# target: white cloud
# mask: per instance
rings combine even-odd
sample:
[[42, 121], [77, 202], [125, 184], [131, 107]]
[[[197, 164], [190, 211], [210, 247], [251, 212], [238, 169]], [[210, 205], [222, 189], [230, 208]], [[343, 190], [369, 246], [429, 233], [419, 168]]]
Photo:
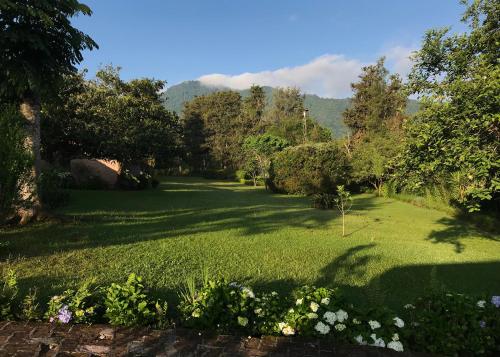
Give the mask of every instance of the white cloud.
[[385, 55], [387, 60], [387, 65], [392, 71], [400, 74], [404, 78], [409, 73], [412, 66], [412, 61], [410, 57], [417, 47], [411, 47], [395, 46], [385, 51]]
[[[197, 80], [208, 86], [225, 87], [239, 90], [248, 88], [254, 84], [275, 87], [297, 87], [306, 93], [316, 94], [323, 97], [343, 98], [351, 96], [350, 83], [357, 81], [362, 67], [369, 64], [356, 59], [349, 59], [342, 55], [327, 54], [316, 58], [306, 64], [293, 67], [286, 67], [278, 69], [251, 73], [249, 72], [236, 75], [229, 75], [216, 73], [202, 76]], [[386, 51], [389, 68], [403, 75], [407, 75], [411, 61], [407, 58], [412, 49], [401, 47], [394, 47]]]

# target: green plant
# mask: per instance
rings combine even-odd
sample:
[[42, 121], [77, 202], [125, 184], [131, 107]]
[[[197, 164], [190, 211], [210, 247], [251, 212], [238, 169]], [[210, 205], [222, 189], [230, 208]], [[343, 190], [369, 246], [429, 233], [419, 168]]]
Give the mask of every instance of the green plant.
[[336, 198], [334, 194], [326, 193], [317, 193], [313, 195], [312, 202], [312, 207], [319, 209], [333, 209], [336, 205], [335, 200]]
[[39, 175], [38, 182], [39, 195], [42, 202], [44, 206], [53, 209], [64, 205], [68, 203], [69, 197], [69, 193], [62, 188], [68, 184], [68, 172], [61, 172], [57, 170], [53, 169], [54, 170], [45, 170]]
[[103, 298], [101, 289], [93, 286], [91, 281], [87, 281], [76, 290], [70, 289], [64, 291], [61, 295], [53, 296], [49, 301], [47, 310], [44, 317], [51, 322], [55, 321], [65, 323], [71, 322], [76, 323], [93, 323], [102, 321], [102, 317], [104, 312], [103, 303]]
[[29, 290], [28, 294], [25, 297], [22, 302], [22, 309], [20, 317], [22, 320], [33, 321], [39, 321], [42, 315], [38, 301], [37, 293], [37, 289], [34, 288]]
[[309, 144], [286, 148], [282, 151], [275, 154], [272, 163], [270, 170], [270, 179], [272, 183], [271, 188], [278, 192], [297, 194], [304, 194], [308, 195], [321, 192], [334, 192], [337, 185], [345, 183], [349, 177], [349, 168], [347, 156], [341, 148], [335, 143], [322, 143], [320, 144]]
[[417, 299], [414, 305], [410, 304], [406, 305], [406, 319], [410, 324], [411, 328], [408, 332], [408, 340], [414, 350], [429, 352], [433, 354], [452, 355], [497, 355], [500, 351], [500, 301], [495, 305], [495, 298], [489, 299], [485, 297], [481, 298], [473, 298], [464, 294], [446, 293], [438, 293]]
[[0, 108], [0, 223], [19, 205], [22, 203], [19, 194], [19, 187], [32, 161], [31, 156], [24, 150], [23, 143], [24, 138], [22, 130], [22, 119], [17, 108], [13, 105], [1, 105]]
[[17, 300], [19, 289], [18, 290], [17, 278], [16, 274], [13, 270], [9, 269], [4, 277], [1, 287], [0, 294], [0, 318], [4, 320], [10, 320], [14, 319], [16, 314], [15, 310], [18, 306]]
[[166, 304], [162, 305], [157, 302], [155, 303], [148, 299], [145, 288], [142, 282], [142, 278], [132, 273], [129, 276], [125, 284], [121, 285], [116, 283], [111, 284], [107, 291], [104, 304], [106, 309], [105, 316], [112, 325], [132, 326], [149, 325], [159, 321], [163, 323], [166, 311]]
[[342, 236], [345, 236], [345, 217], [347, 213], [351, 210], [352, 206], [352, 198], [349, 191], [345, 189], [346, 188], [342, 185], [338, 185], [340, 186], [337, 186], [337, 194], [335, 198], [335, 203], [338, 209], [342, 216]]
[[151, 175], [145, 171], [140, 171], [134, 175], [129, 169], [125, 169], [121, 171], [116, 184], [118, 188], [125, 190], [141, 190], [151, 188], [153, 184], [153, 180]]

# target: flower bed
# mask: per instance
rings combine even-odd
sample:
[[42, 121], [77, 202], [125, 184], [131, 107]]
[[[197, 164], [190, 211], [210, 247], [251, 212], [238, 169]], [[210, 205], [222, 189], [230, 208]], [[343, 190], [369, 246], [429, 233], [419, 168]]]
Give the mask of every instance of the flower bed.
[[[275, 292], [255, 294], [250, 288], [220, 280], [212, 281], [208, 280], [199, 288], [192, 286], [188, 293], [182, 293], [178, 310], [180, 317], [179, 324], [184, 327], [213, 330], [222, 333], [237, 333], [256, 336], [267, 335], [301, 336], [320, 337], [342, 343], [374, 346], [399, 351], [410, 350], [449, 355], [494, 355], [500, 352], [500, 296], [479, 299], [460, 294], [440, 293], [418, 299], [412, 304], [406, 304], [399, 315], [383, 307], [364, 309], [348, 303], [336, 290], [306, 286], [296, 290], [292, 296], [282, 296]], [[150, 299], [141, 278], [132, 273], [124, 284], [112, 284], [108, 287], [99, 287], [87, 282], [76, 290], [68, 290], [50, 299], [46, 309], [41, 309], [33, 292], [23, 298], [19, 297], [15, 275], [10, 273], [4, 281], [0, 297], [0, 315], [3, 319], [42, 320], [63, 324], [72, 323], [90, 324], [97, 323], [108, 323], [118, 326], [150, 326], [164, 329], [174, 322], [167, 316], [167, 303]]]

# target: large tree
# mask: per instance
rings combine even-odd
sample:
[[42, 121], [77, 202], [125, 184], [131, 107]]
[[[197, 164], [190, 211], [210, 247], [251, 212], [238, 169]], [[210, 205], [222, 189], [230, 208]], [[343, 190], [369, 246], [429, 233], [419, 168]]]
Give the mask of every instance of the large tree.
[[344, 112], [344, 121], [350, 129], [352, 137], [348, 139], [345, 146], [352, 159], [353, 177], [358, 183], [367, 183], [373, 186], [379, 195], [388, 174], [389, 163], [397, 155], [402, 132], [402, 126], [407, 99], [399, 75], [389, 75], [389, 71], [384, 66], [384, 58], [380, 58], [375, 65], [364, 67], [359, 81], [351, 85], [354, 93], [351, 107]]
[[25, 121], [25, 147], [33, 155], [33, 166], [27, 179], [21, 189], [25, 204], [20, 211], [21, 223], [29, 221], [40, 209], [40, 201], [36, 185], [40, 169], [40, 98], [53, 90], [62, 75], [76, 70], [75, 66], [83, 60], [82, 50], [96, 48], [97, 44], [87, 35], [72, 26], [69, 20], [77, 14], [91, 15], [91, 9], [75, 0], [16, 0], [16, 1], [0, 1], [0, 95], [14, 96], [20, 103], [20, 109]]
[[425, 35], [421, 49], [415, 55], [415, 64], [409, 76], [409, 86], [413, 92], [419, 95], [423, 103], [422, 108], [408, 123], [406, 143], [398, 173], [398, 178], [405, 188], [418, 191], [427, 186], [437, 184], [445, 184], [450, 188], [455, 200], [472, 212], [495, 201], [498, 209], [500, 196], [500, 45], [500, 2], [493, 0], [477, 0], [467, 7], [462, 20], [469, 25], [469, 31], [462, 34], [450, 34], [448, 28], [430, 30]]
[[74, 157], [105, 158], [119, 161], [123, 164], [137, 164], [153, 158], [157, 164], [166, 164], [176, 155], [179, 144], [180, 128], [177, 116], [165, 109], [160, 94], [164, 86], [164, 81], [145, 78], [123, 81], [119, 75], [119, 68], [107, 67], [98, 71], [94, 80], [85, 80], [82, 74], [65, 75], [65, 84], [54, 98], [46, 104], [43, 113], [42, 131], [45, 135], [42, 141], [44, 157], [50, 160], [59, 160], [64, 164]]

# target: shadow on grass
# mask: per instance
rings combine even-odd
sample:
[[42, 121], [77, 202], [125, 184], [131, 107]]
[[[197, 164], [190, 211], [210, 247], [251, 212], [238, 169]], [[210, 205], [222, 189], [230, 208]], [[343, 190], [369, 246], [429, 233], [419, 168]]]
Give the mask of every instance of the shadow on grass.
[[[284, 228], [291, 227], [310, 229], [324, 226], [338, 217], [337, 212], [317, 210], [310, 207], [309, 199], [297, 196], [274, 195], [262, 190], [257, 190], [237, 184], [225, 182], [200, 181], [167, 182], [162, 184], [158, 190], [128, 192], [118, 191], [73, 191], [75, 202], [67, 210], [68, 217], [72, 215], [74, 219], [71, 223], [57, 224], [44, 223], [20, 229], [4, 230], [1, 240], [8, 241], [10, 245], [0, 253], [4, 258], [9, 255], [30, 257], [47, 255], [57, 252], [116, 245], [132, 244], [143, 241], [174, 238], [184, 235], [220, 232], [231, 230], [231, 234], [244, 238], [253, 235], [278, 231]], [[372, 209], [384, 203], [368, 196], [356, 199], [356, 205], [364, 210]]]
[[433, 230], [426, 239], [436, 243], [453, 244], [455, 252], [460, 253], [464, 252], [465, 246], [462, 241], [464, 238], [472, 236], [478, 236], [477, 239], [487, 239], [500, 242], [500, 236], [482, 231], [475, 225], [457, 218], [445, 217], [436, 222], [446, 227], [441, 230]]

